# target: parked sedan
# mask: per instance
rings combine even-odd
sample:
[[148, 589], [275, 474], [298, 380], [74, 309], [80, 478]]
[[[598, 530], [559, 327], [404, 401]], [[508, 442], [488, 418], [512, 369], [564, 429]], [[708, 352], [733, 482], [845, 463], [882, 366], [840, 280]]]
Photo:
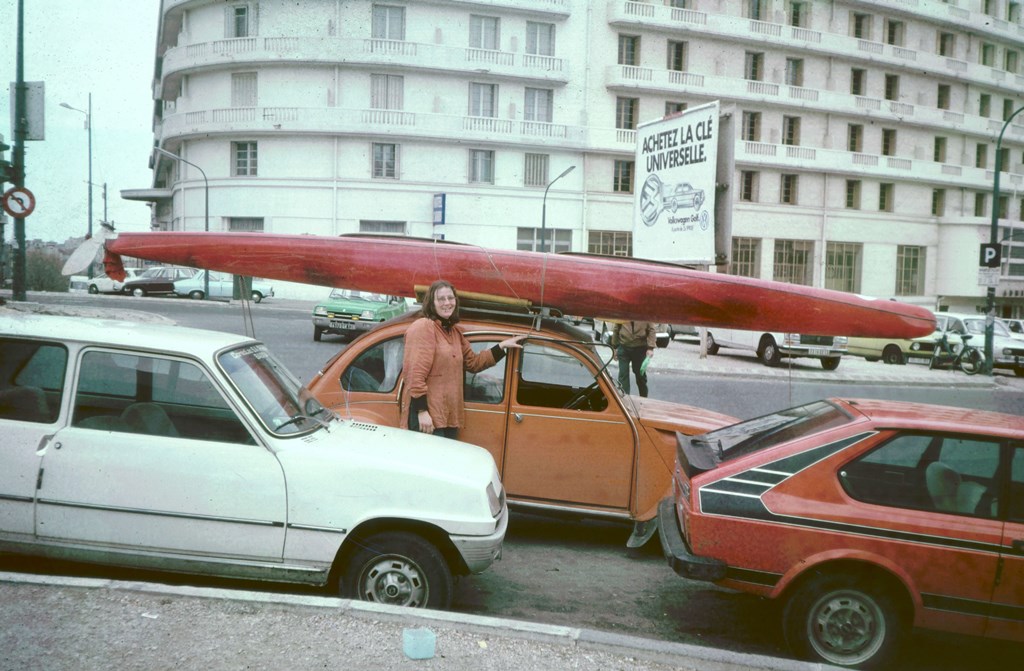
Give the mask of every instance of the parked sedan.
[[[174, 281], [174, 294], [178, 296], [201, 300], [206, 296], [207, 280], [206, 281], [207, 270], [200, 270], [191, 277]], [[209, 297], [213, 299], [231, 300], [234, 295], [234, 275], [210, 270], [208, 279]], [[274, 297], [273, 286], [268, 282], [259, 278], [246, 278], [250, 283], [248, 290], [248, 294], [252, 302], [259, 303], [265, 298]]]
[[125, 281], [120, 293], [140, 297], [153, 294], [174, 294], [174, 283], [179, 280], [193, 277], [198, 271], [193, 267], [171, 267], [152, 267], [145, 270], [134, 279]]
[[[993, 322], [993, 368], [1012, 370], [1016, 376], [1024, 376], [1024, 341], [1014, 337], [1005, 324], [1000, 319]], [[950, 331], [962, 336], [971, 336], [970, 345], [983, 350], [985, 341], [985, 315], [977, 314], [965, 314], [943, 313], [950, 321]]]
[[936, 349], [945, 335], [946, 345], [951, 352], [958, 352], [963, 343], [960, 335], [949, 330], [953, 321], [945, 314], [939, 312], [936, 316], [936, 330], [932, 334], [912, 339], [878, 338], [868, 337], [849, 337], [847, 345], [848, 353], [863, 357], [870, 362], [881, 360], [886, 363], [900, 365], [908, 363], [930, 365]]
[[333, 334], [349, 337], [368, 331], [382, 322], [405, 313], [409, 309], [404, 298], [366, 291], [338, 288], [333, 288], [326, 300], [315, 305], [312, 316], [313, 329], [313, 340], [319, 342], [324, 334]]
[[446, 608], [453, 597], [453, 575], [482, 572], [499, 556], [509, 517], [503, 489], [491, 455], [478, 447], [433, 436], [344, 420], [322, 407], [259, 341], [233, 334], [160, 325], [18, 313], [0, 319], [0, 552], [227, 577], [332, 586], [343, 597], [407, 606]]
[[[465, 374], [465, 424], [458, 438], [489, 450], [498, 466], [510, 503], [535, 512], [558, 512], [634, 522], [630, 546], [640, 546], [655, 534], [657, 502], [671, 490], [671, 471], [677, 432], [694, 435], [735, 422], [734, 418], [695, 407], [623, 394], [606, 370], [611, 350], [594, 342], [588, 333], [558, 319], [533, 320], [532, 316], [473, 311], [462, 304], [460, 325], [475, 350], [482, 351], [509, 337], [527, 334], [521, 349], [512, 349], [500, 364], [477, 374]], [[399, 425], [401, 390], [404, 384], [403, 358], [405, 333], [417, 315], [411, 312], [360, 336], [326, 364], [309, 385], [322, 404], [344, 416], [388, 426]]]
[[[104, 274], [87, 281], [88, 292], [91, 294], [108, 293], [120, 293], [123, 286], [123, 281], [114, 280]], [[140, 271], [135, 268], [123, 268], [126, 274], [125, 281], [130, 281], [138, 277]]]
[[663, 549], [677, 574], [782, 601], [785, 637], [796, 653], [828, 664], [852, 667], [885, 667], [911, 627], [1024, 642], [1024, 416], [895, 401], [829, 399], [777, 412], [700, 436], [680, 437], [675, 473], [675, 495], [664, 500], [659, 510]]

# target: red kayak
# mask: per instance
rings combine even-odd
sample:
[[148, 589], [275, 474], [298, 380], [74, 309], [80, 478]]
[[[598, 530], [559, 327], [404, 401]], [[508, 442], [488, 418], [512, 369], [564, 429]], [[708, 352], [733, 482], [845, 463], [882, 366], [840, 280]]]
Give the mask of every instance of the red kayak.
[[116, 277], [121, 255], [238, 274], [333, 287], [340, 287], [413, 297], [416, 288], [443, 277], [459, 290], [523, 300], [537, 308], [545, 307], [571, 315], [809, 334], [909, 338], [931, 334], [936, 326], [933, 314], [923, 307], [835, 291], [689, 269], [670, 264], [618, 257], [497, 250], [457, 243], [411, 238], [362, 235], [331, 237], [250, 233], [155, 232], [147, 233], [108, 233], [105, 242], [108, 275]]

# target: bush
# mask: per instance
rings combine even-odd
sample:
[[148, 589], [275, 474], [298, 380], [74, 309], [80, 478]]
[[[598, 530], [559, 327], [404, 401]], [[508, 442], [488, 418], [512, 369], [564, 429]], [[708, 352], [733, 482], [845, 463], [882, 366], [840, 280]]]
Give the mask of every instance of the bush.
[[64, 262], [60, 255], [42, 250], [27, 250], [26, 255], [26, 290], [35, 291], [68, 292], [68, 279], [61, 273]]

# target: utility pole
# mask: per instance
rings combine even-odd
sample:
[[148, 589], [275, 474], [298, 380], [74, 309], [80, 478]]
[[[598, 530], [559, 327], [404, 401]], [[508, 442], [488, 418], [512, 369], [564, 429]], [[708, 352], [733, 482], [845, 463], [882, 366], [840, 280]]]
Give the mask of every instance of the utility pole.
[[[12, 159], [13, 182], [16, 187], [24, 187], [24, 177], [25, 143], [27, 132], [26, 85], [24, 79], [24, 0], [18, 0], [17, 11], [16, 66], [14, 138], [14, 147]], [[14, 216], [15, 245], [13, 263], [13, 275], [12, 298], [16, 301], [26, 301], [26, 269], [25, 226], [24, 217]]]

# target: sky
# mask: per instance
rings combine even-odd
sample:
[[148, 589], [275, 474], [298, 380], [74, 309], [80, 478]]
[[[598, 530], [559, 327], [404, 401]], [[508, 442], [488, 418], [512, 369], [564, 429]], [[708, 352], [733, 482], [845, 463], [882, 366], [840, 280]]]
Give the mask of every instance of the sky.
[[[24, 0], [24, 81], [45, 83], [45, 141], [26, 141], [26, 187], [35, 195], [36, 209], [25, 221], [26, 238], [62, 242], [71, 237], [83, 237], [88, 229], [88, 134], [85, 128], [85, 114], [60, 107], [61, 103], [86, 111], [92, 94], [92, 149], [94, 230], [104, 217], [103, 184], [107, 183], [107, 217], [120, 230], [149, 231], [150, 209], [145, 203], [122, 200], [120, 190], [151, 187], [153, 175], [148, 166], [153, 139], [153, 75], [160, 0]], [[0, 96], [0, 133], [8, 146], [14, 144], [11, 116], [11, 92], [16, 76], [17, 0], [0, 0], [0, 78], [4, 89]], [[13, 227], [9, 218], [4, 237], [13, 238]]]

